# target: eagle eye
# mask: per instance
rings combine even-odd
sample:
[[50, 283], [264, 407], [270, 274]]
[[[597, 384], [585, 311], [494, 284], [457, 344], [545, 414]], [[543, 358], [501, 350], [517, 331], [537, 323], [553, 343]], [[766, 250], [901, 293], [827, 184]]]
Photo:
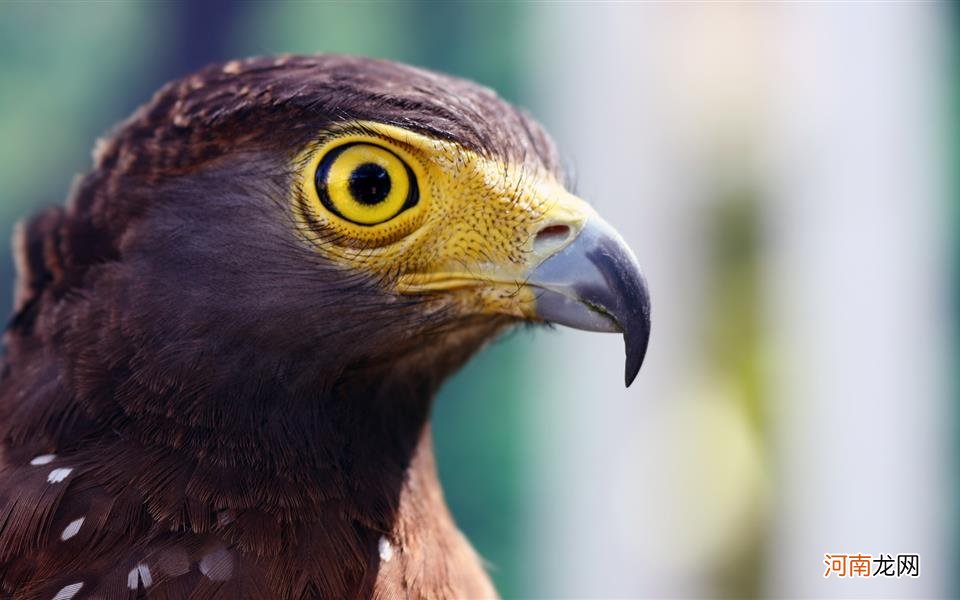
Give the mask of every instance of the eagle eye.
[[361, 142], [353, 142], [334, 147], [325, 154], [317, 166], [315, 177], [316, 193], [322, 205], [328, 210], [342, 219], [358, 225], [369, 226], [384, 223], [417, 204], [419, 195], [416, 178], [409, 166], [393, 152], [379, 145]]

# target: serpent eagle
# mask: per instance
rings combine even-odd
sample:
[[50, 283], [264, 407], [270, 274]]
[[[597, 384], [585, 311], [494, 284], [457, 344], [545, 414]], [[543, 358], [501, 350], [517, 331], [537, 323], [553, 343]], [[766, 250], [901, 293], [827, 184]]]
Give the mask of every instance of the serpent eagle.
[[265, 57], [211, 66], [167, 86], [95, 146], [93, 170], [77, 179], [65, 206], [49, 209], [21, 225], [13, 238], [18, 277], [0, 384], [0, 591], [16, 599], [133, 598], [476, 598], [496, 595], [483, 566], [448, 514], [439, 488], [428, 425], [432, 397], [440, 384], [496, 334], [522, 321], [558, 323], [583, 329], [624, 333], [628, 386], [640, 369], [649, 336], [649, 300], [636, 260], [618, 234], [591, 207], [565, 189], [555, 146], [537, 123], [481, 85], [382, 60], [324, 55]]

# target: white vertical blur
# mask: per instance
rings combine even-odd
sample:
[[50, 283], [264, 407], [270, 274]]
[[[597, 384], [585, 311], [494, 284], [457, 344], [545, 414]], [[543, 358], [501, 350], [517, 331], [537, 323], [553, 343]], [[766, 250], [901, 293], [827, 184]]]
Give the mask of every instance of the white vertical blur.
[[[690, 56], [679, 41], [711, 32], [697, 10], [650, 4], [545, 5], [532, 20], [539, 24], [539, 35], [532, 43], [538, 77], [535, 87], [552, 93], [541, 101], [544, 117], [574, 169], [579, 192], [618, 228], [640, 258], [653, 294], [653, 335], [649, 354], [637, 382], [627, 391], [622, 384], [623, 350], [620, 338], [562, 330], [553, 333], [554, 350], [544, 357], [543, 387], [551, 390], [537, 411], [545, 418], [539, 432], [544, 455], [537, 471], [548, 474], [537, 485], [548, 494], [537, 506], [535, 534], [542, 584], [538, 592], [548, 597], [702, 596], [709, 592], [708, 574], [741, 529], [756, 491], [758, 454], [742, 416], [730, 410], [722, 389], [712, 389], [703, 373], [703, 320], [711, 301], [705, 297], [705, 246], [703, 240], [702, 203], [709, 198], [708, 179], [702, 168], [704, 137], [697, 128], [712, 117], [710, 105], [688, 95], [687, 85], [700, 86], [698, 58], [707, 53], [699, 45]], [[707, 43], [707, 50], [725, 50], [722, 44]], [[739, 90], [727, 87], [731, 98], [739, 97]], [[704, 395], [717, 396], [716, 402], [704, 402]], [[711, 431], [711, 416], [719, 421]]]
[[[955, 483], [950, 466], [950, 419], [946, 376], [949, 327], [946, 265], [947, 147], [946, 6], [929, 3], [837, 4], [813, 6], [790, 5], [777, 13], [782, 76], [777, 90], [774, 141], [774, 188], [771, 216], [769, 280], [774, 301], [769, 326], [780, 348], [782, 372], [776, 401], [781, 480], [774, 561], [769, 588], [781, 595], [867, 597], [946, 597], [956, 563], [950, 555], [950, 498]], [[806, 566], [824, 553], [920, 553], [921, 579], [836, 580]]]
[[[948, 586], [948, 449], [945, 347], [944, 161], [940, 138], [944, 31], [936, 24], [940, 8], [931, 4], [573, 4], [531, 6], [531, 89], [544, 91], [538, 111], [574, 167], [579, 192], [619, 229], [641, 259], [652, 291], [654, 322], [649, 357], [632, 389], [622, 390], [623, 351], [619, 338], [562, 330], [545, 334], [537, 415], [539, 455], [530, 488], [539, 492], [529, 538], [539, 566], [538, 597], [703, 597], [717, 594], [713, 573], [737, 554], [766, 514], [772, 523], [763, 579], [768, 596], [944, 596]], [[704, 336], [711, 301], [707, 292], [706, 203], [717, 200], [716, 186], [727, 175], [757, 184], [767, 225], [763, 261], [767, 314], [761, 316], [773, 346], [772, 448], [763, 446], [737, 399], [710, 370]], [[921, 580], [823, 580], [823, 553], [921, 553]]]

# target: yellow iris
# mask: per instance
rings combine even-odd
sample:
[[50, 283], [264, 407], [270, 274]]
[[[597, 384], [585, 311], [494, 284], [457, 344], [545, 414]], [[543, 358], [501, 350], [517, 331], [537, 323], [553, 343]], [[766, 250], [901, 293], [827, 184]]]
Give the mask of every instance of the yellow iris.
[[375, 225], [392, 219], [416, 199], [411, 196], [412, 176], [406, 164], [394, 153], [380, 146], [364, 143], [352, 143], [332, 149], [320, 163], [316, 176], [317, 190], [322, 203], [330, 210], [342, 218], [360, 225]]

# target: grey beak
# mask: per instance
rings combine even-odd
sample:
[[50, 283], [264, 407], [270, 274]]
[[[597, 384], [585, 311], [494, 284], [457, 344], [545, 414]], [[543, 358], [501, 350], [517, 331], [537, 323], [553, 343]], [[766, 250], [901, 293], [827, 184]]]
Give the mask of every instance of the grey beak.
[[635, 256], [619, 234], [606, 222], [594, 216], [585, 225], [573, 241], [534, 269], [527, 283], [536, 288], [536, 312], [538, 317], [545, 321], [591, 331], [623, 333], [626, 353], [625, 384], [629, 387], [637, 375], [645, 357], [650, 333], [650, 299], [646, 283]]

